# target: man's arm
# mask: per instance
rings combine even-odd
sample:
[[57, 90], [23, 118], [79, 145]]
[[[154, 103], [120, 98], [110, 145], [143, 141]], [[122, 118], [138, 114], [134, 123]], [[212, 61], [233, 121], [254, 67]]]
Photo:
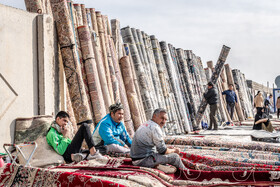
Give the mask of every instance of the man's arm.
[[210, 99], [211, 93], [209, 90], [205, 93], [204, 94], [204, 98], [207, 100], [209, 97]]
[[167, 148], [166, 152], [164, 153], [166, 154], [175, 153], [179, 154], [180, 153], [180, 149], [178, 148], [172, 148], [174, 149]]
[[262, 119], [261, 119], [255, 122], [255, 124], [263, 123], [268, 121], [268, 118], [264, 118]]
[[101, 137], [106, 145], [113, 144], [117, 144], [123, 146], [126, 144], [120, 139], [114, 137], [111, 127], [111, 125], [107, 123], [104, 122], [100, 124], [99, 133]]
[[125, 142], [125, 144], [129, 147], [131, 147], [132, 141], [128, 133], [127, 132], [125, 127], [123, 123], [122, 126], [123, 124], [123, 131], [120, 137], [121, 137], [121, 140]]
[[234, 93], [235, 100], [236, 104], [238, 101], [237, 100], [237, 96], [235, 92]]
[[163, 138], [163, 135], [161, 129], [158, 127], [152, 130], [153, 131], [152, 134], [152, 140], [154, 144], [155, 145], [158, 152], [158, 153], [164, 155], [162, 154], [166, 154], [167, 148]]
[[63, 137], [64, 136], [60, 134], [56, 131], [49, 131], [46, 137], [48, 144], [52, 146], [53, 148], [58, 154], [63, 155], [66, 150], [68, 146], [71, 142], [71, 140], [67, 138]]

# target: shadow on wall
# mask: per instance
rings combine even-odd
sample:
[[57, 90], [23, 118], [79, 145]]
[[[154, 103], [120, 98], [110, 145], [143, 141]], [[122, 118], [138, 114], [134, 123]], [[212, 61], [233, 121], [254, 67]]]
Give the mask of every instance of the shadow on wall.
[[4, 142], [7, 143], [12, 143], [13, 144], [14, 143], [15, 131], [15, 124], [16, 120], [13, 120], [10, 125], [10, 135], [11, 139], [10, 142]]
[[39, 107], [39, 88], [38, 83], [39, 85], [38, 76], [38, 72], [39, 74], [38, 67], [38, 47], [37, 30], [38, 30], [37, 23], [38, 15], [32, 22], [32, 27], [37, 29], [32, 29], [32, 45], [33, 63], [33, 92], [34, 98], [33, 103], [34, 111], [36, 111], [37, 112], [33, 114], [35, 115], [38, 115]]

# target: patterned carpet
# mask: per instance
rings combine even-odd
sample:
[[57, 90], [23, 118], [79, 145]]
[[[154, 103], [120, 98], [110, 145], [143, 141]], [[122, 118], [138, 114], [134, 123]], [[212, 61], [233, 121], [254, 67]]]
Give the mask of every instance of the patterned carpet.
[[[155, 169], [133, 166], [130, 158], [121, 157], [117, 158], [109, 157], [105, 159], [99, 159], [63, 165], [46, 169], [29, 167], [25, 167], [13, 164], [8, 164], [0, 169], [0, 186], [222, 186], [232, 185], [251, 186], [259, 185], [263, 186], [280, 185], [280, 181], [279, 154], [269, 153], [261, 151], [251, 152], [245, 149], [234, 149], [219, 148], [221, 149], [206, 147], [202, 148], [190, 146], [186, 146], [186, 149], [181, 154], [183, 162], [190, 169], [186, 170], [177, 170], [176, 173], [167, 175], [161, 171]], [[244, 160], [252, 158], [250, 163]], [[258, 160], [262, 160], [262, 163], [258, 163]]]

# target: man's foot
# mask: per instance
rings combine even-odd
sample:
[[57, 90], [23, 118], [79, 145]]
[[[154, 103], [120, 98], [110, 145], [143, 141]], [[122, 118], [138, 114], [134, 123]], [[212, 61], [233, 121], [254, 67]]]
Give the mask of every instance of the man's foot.
[[202, 129], [199, 127], [195, 127], [194, 125], [193, 130], [194, 131], [198, 131]]
[[174, 166], [170, 165], [165, 165], [159, 164], [159, 165], [155, 167], [157, 169], [164, 172], [164, 173], [168, 174], [172, 174], [176, 172], [177, 170], [178, 169]]
[[79, 162], [83, 160], [84, 159], [84, 155], [81, 153], [76, 153], [71, 155], [72, 161], [77, 162]]
[[99, 153], [99, 151], [98, 149], [94, 155], [89, 154], [87, 158], [87, 160], [96, 159], [106, 158]]
[[212, 128], [207, 128], [207, 130], [212, 130]]

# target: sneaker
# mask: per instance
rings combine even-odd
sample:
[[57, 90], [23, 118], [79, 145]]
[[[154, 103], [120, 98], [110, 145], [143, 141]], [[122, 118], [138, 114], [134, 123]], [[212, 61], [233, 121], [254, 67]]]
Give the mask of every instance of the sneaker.
[[72, 161], [76, 162], [80, 162], [81, 161], [84, 159], [84, 155], [81, 153], [76, 153], [71, 156], [72, 157]]
[[174, 166], [169, 165], [165, 165], [159, 164], [160, 165], [156, 166], [156, 170], [157, 169], [164, 172], [164, 173], [168, 174], [172, 174], [176, 172], [177, 170], [178, 169]]
[[99, 151], [98, 149], [94, 155], [89, 154], [87, 158], [87, 160], [96, 159], [106, 158], [99, 153]]

